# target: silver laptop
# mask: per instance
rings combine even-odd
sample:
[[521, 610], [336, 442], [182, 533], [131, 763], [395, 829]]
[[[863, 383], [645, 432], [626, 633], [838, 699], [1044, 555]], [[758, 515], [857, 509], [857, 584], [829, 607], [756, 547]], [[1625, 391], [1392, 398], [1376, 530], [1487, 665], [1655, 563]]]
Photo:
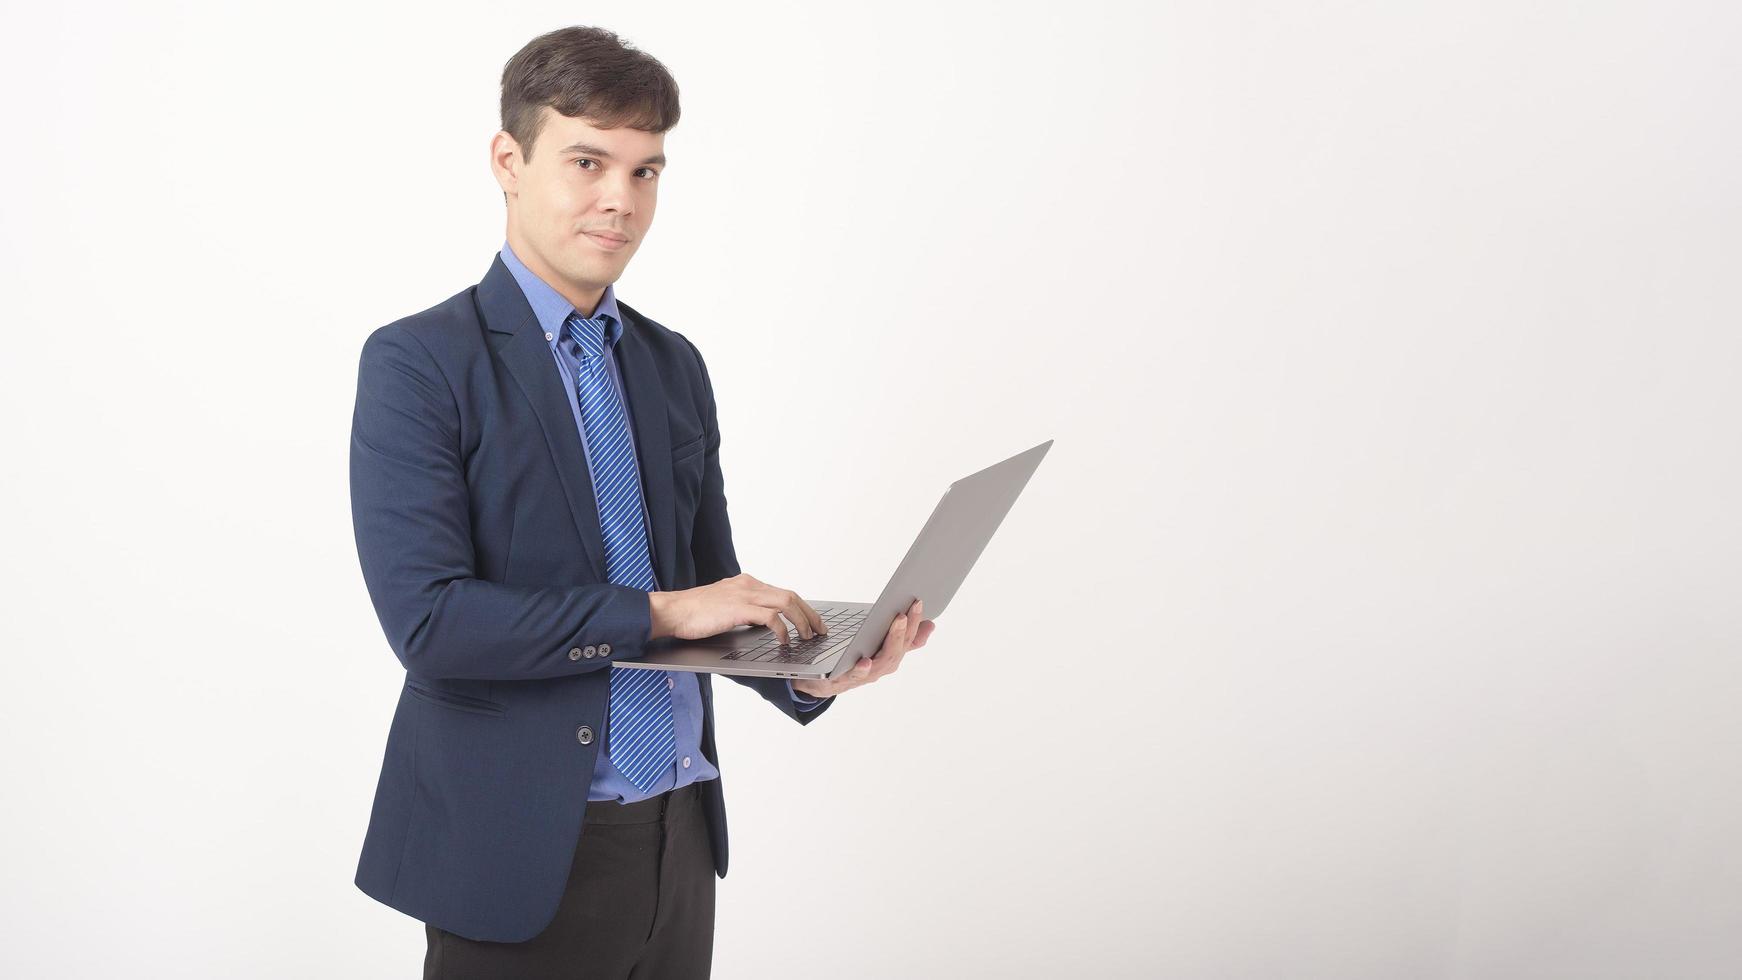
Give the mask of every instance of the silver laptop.
[[826, 622], [828, 632], [804, 641], [795, 628], [786, 647], [767, 626], [742, 627], [698, 641], [664, 637], [649, 642], [642, 657], [616, 661], [614, 667], [676, 670], [800, 678], [836, 678], [863, 658], [875, 655], [895, 618], [917, 599], [924, 600], [923, 617], [934, 620], [940, 616], [1051, 446], [1050, 440], [950, 484], [875, 603], [806, 600]]

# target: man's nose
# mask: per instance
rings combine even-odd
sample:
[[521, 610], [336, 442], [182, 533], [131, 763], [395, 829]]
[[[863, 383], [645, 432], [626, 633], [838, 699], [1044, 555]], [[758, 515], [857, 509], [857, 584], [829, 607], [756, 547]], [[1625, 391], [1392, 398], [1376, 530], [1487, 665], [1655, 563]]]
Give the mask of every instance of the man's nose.
[[599, 204], [601, 210], [618, 212], [626, 216], [633, 212], [633, 195], [627, 180], [632, 178], [616, 177], [601, 182]]

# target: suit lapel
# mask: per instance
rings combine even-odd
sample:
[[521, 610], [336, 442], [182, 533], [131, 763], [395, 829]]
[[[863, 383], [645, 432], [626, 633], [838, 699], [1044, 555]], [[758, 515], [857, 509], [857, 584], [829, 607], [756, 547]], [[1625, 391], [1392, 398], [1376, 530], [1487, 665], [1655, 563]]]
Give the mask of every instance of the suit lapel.
[[[488, 330], [509, 335], [498, 351], [501, 360], [529, 400], [550, 450], [591, 571], [599, 582], [607, 581], [600, 523], [590, 473], [562, 379], [538, 321], [514, 277], [497, 254], [477, 290], [481, 313]], [[666, 392], [639, 319], [631, 312], [624, 312], [624, 330], [616, 349], [633, 423], [641, 481], [650, 518], [655, 568], [662, 588], [673, 588], [675, 569], [675, 521]]]
[[519, 286], [498, 253], [477, 291], [487, 329], [511, 335], [501, 347], [498, 355], [529, 401], [550, 451], [590, 567], [597, 582], [606, 582], [603, 544], [595, 499], [583, 451], [559, 372], [537, 319]]
[[652, 553], [660, 586], [665, 589], [675, 588], [675, 528], [676, 524], [667, 393], [645, 333], [647, 329], [638, 316], [618, 302], [624, 321], [624, 328], [616, 349], [634, 427], [640, 475], [651, 527]]

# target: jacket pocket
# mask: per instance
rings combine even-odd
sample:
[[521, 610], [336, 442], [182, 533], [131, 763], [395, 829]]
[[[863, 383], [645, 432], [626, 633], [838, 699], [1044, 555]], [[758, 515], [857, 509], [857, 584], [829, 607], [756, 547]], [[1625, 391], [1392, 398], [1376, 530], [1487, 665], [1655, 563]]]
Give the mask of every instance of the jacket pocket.
[[458, 710], [491, 715], [501, 715], [505, 713], [505, 706], [497, 702], [477, 697], [437, 689], [415, 681], [408, 680], [404, 687], [414, 696], [438, 705]]
[[671, 451], [671, 456], [674, 461], [686, 460], [693, 454], [699, 451], [705, 445], [705, 433], [674, 447]]

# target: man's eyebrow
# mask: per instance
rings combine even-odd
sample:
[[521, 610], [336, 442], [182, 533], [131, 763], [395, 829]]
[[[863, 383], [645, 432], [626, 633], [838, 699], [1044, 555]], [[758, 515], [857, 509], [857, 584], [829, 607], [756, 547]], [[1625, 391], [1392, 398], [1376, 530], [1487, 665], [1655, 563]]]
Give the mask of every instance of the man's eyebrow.
[[[575, 153], [612, 159], [612, 154], [602, 148], [600, 148], [580, 141], [562, 149], [562, 153]], [[667, 162], [665, 155], [661, 153], [649, 157], [641, 161], [641, 165], [658, 164], [662, 165]]]

